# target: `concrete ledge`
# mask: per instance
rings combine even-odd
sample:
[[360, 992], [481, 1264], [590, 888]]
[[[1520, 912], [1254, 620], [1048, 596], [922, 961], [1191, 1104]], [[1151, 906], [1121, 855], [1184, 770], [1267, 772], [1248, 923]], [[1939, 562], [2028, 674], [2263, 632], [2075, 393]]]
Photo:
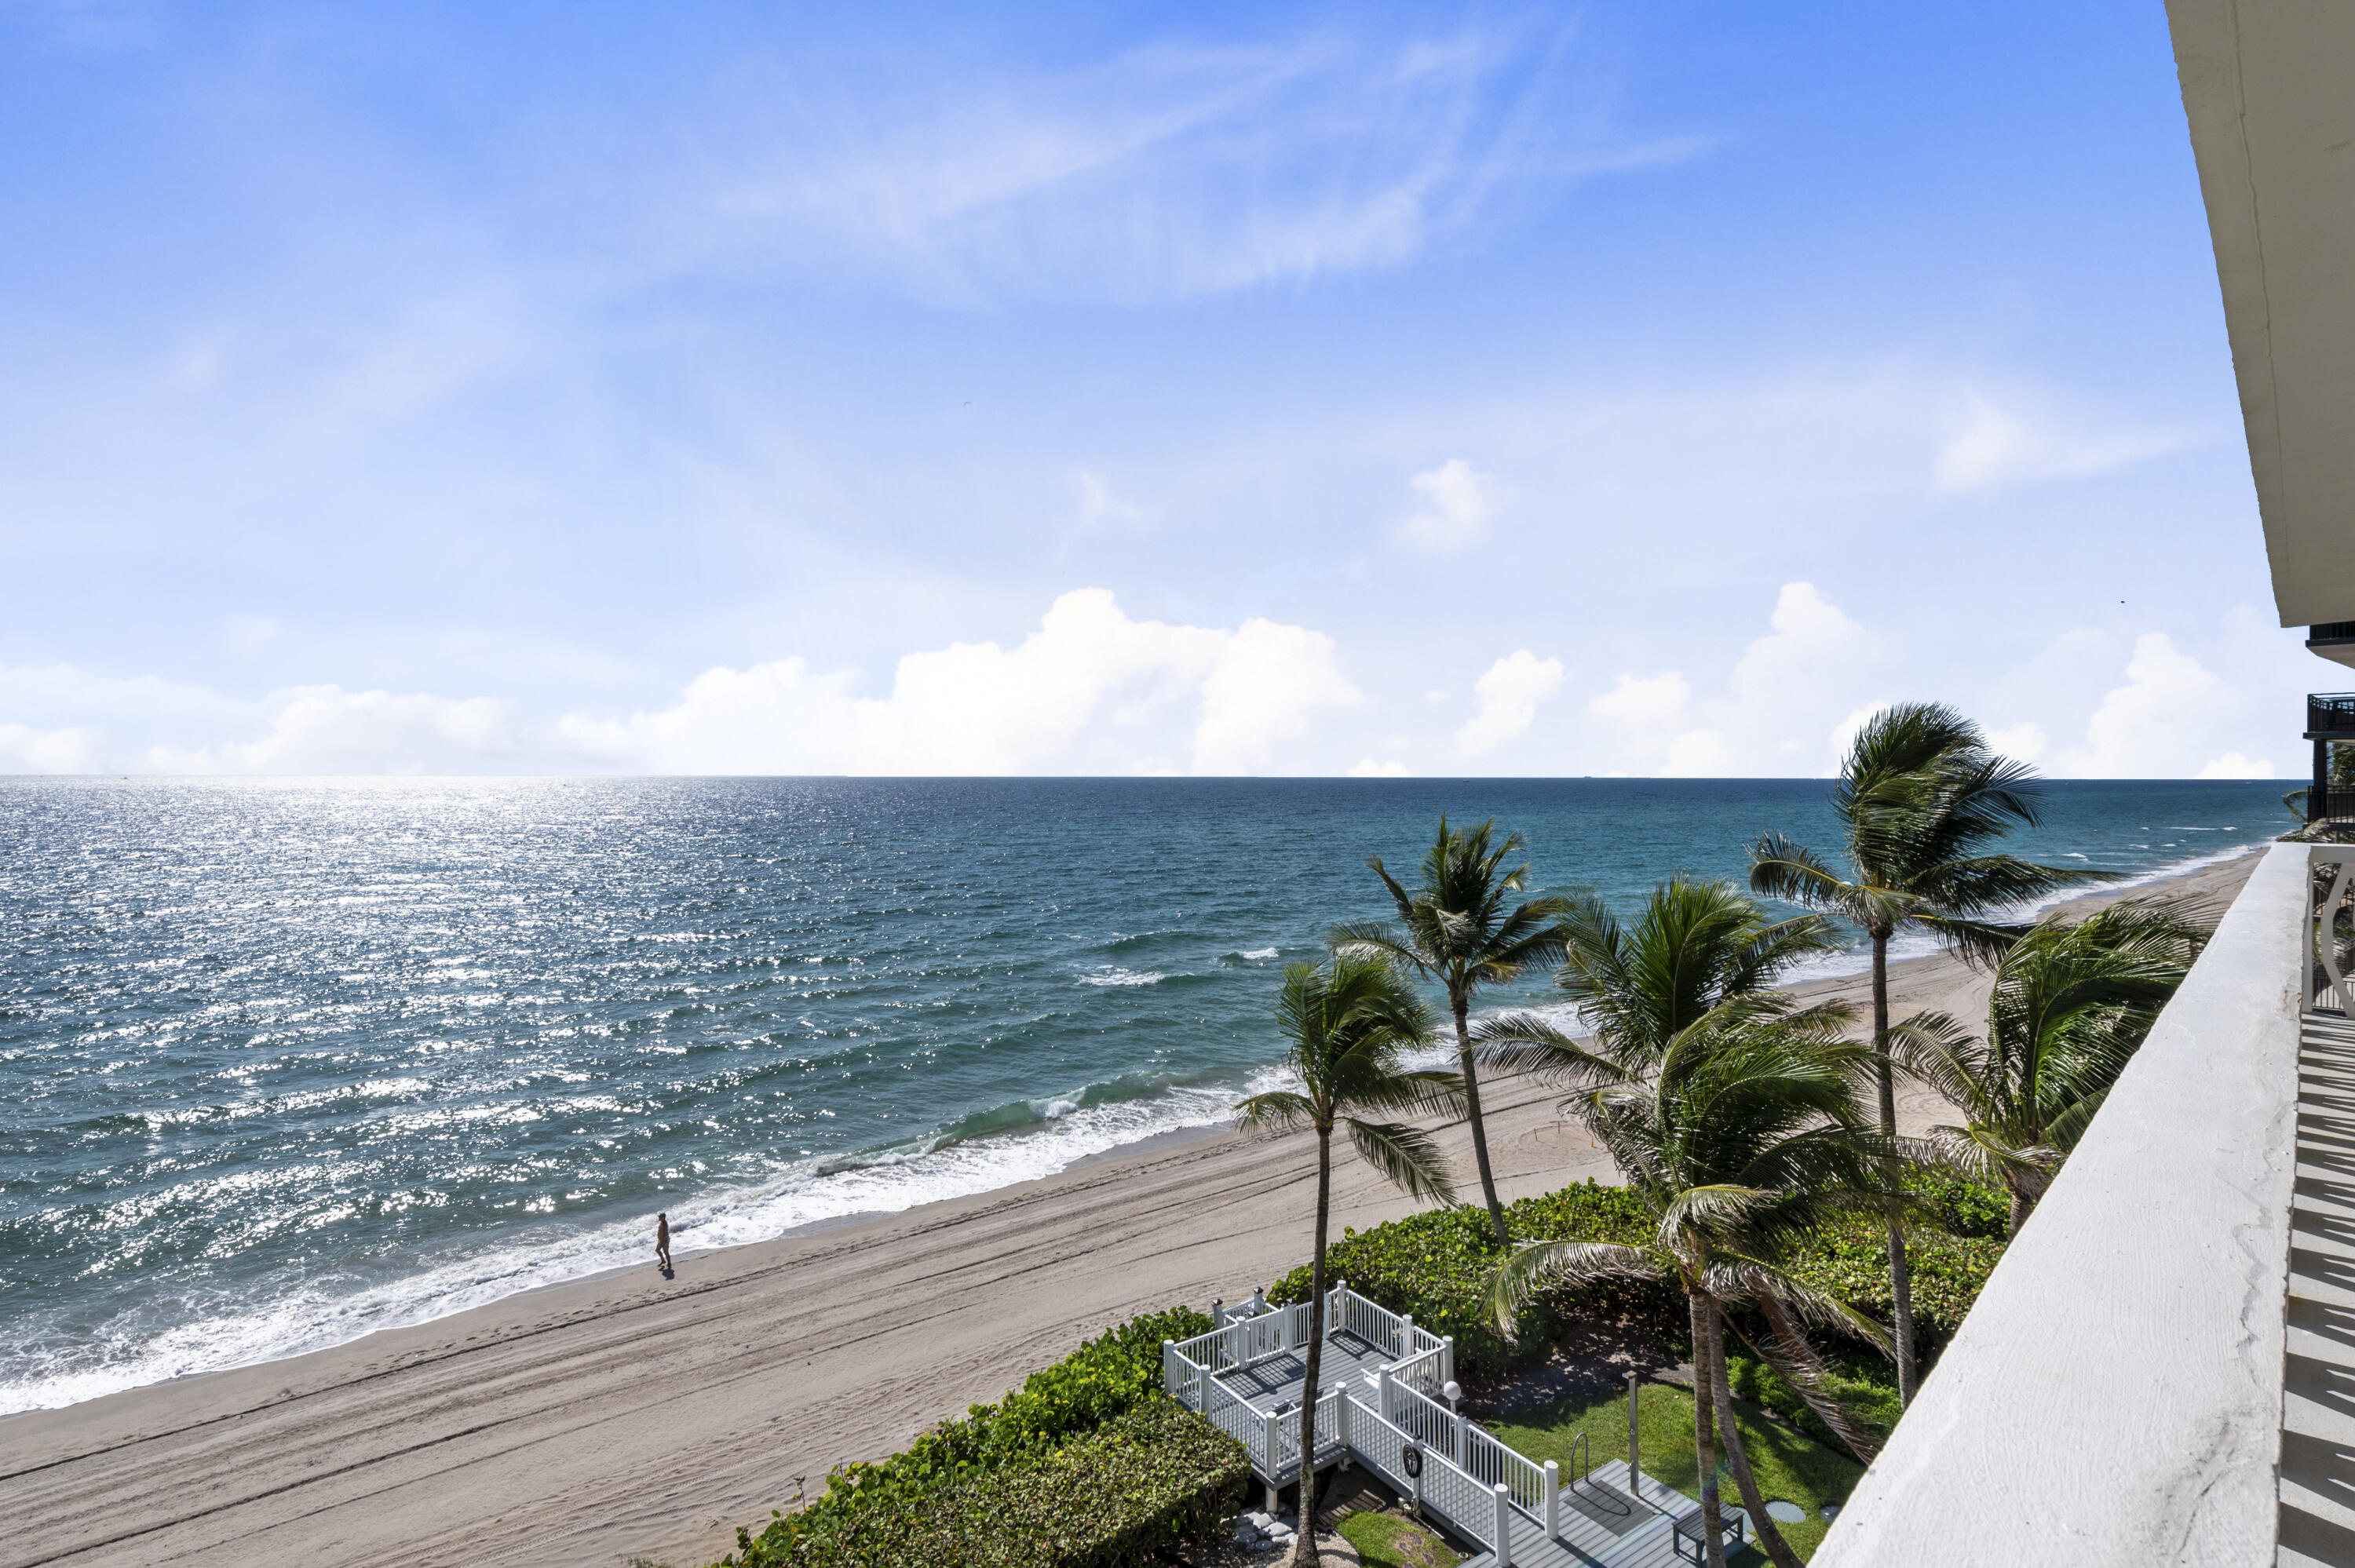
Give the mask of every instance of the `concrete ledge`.
[[2307, 916], [2307, 846], [2284, 843], [2268, 852], [2044, 1200], [2010, 1248], [1934, 1374], [1813, 1557], [1815, 1568], [2011, 1564], [2270, 1564], [2275, 1563], [2289, 1224], [2295, 1163], [2300, 927]]

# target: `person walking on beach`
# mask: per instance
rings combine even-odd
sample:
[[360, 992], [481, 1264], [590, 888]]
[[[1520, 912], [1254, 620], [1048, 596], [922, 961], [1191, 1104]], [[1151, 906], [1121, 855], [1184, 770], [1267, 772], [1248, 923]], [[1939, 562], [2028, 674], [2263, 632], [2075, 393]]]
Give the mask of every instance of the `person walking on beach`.
[[666, 1276], [673, 1272], [673, 1265], [670, 1252], [670, 1229], [668, 1225], [666, 1213], [657, 1213], [656, 1245], [658, 1266]]

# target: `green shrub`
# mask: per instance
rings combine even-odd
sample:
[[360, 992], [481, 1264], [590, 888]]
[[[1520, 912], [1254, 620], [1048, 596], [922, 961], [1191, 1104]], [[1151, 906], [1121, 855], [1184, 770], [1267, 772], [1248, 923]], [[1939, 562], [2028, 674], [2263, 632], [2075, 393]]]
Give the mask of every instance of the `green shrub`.
[[[2001, 1239], [1948, 1235], [1931, 1230], [1911, 1229], [1906, 1235], [1917, 1334], [1938, 1342], [1952, 1338], [2005, 1249]], [[1851, 1222], [1825, 1235], [1789, 1266], [1792, 1275], [1887, 1325], [1894, 1307], [1889, 1284], [1887, 1239], [1881, 1221], [1868, 1218]]]
[[[1727, 1357], [1728, 1381], [1738, 1397], [1777, 1414], [1818, 1444], [1843, 1455], [1849, 1448], [1772, 1367], [1730, 1345]], [[1885, 1434], [1895, 1423], [1903, 1411], [1887, 1363], [1872, 1351], [1874, 1365], [1841, 1365], [1838, 1358], [1828, 1357], [1826, 1383], [1829, 1393], [1842, 1406]]]
[[[1485, 1212], [1469, 1207], [1427, 1211], [1345, 1234], [1328, 1248], [1327, 1275], [1393, 1312], [1406, 1312], [1431, 1333], [1455, 1337], [1458, 1374], [1490, 1379], [1546, 1351], [1563, 1320], [1575, 1316], [1646, 1319], [1665, 1343], [1684, 1339], [1685, 1305], [1676, 1287], [1667, 1281], [1630, 1280], [1549, 1290], [1525, 1309], [1508, 1340], [1487, 1316], [1487, 1293], [1499, 1260]], [[2001, 1253], [2009, 1200], [2000, 1188], [1946, 1175], [1922, 1173], [1906, 1181], [1943, 1230], [1918, 1225], [1909, 1231], [1917, 1330], [1929, 1345], [1952, 1337]], [[1590, 1180], [1508, 1206], [1508, 1227], [1515, 1237], [1636, 1244], [1652, 1234], [1653, 1220], [1633, 1193]], [[1836, 1225], [1791, 1265], [1793, 1274], [1887, 1323], [1891, 1310], [1881, 1221], [1862, 1216]], [[1270, 1300], [1284, 1305], [1305, 1298], [1310, 1272], [1304, 1266], [1284, 1276], [1269, 1290]]]
[[1249, 1478], [1249, 1458], [1241, 1445], [1167, 1398], [1156, 1394], [1063, 1446], [969, 1476], [919, 1498], [894, 1499], [893, 1504], [776, 1517], [759, 1538], [739, 1530], [739, 1551], [725, 1561], [725, 1568], [1109, 1568], [1138, 1560], [1165, 1543], [1213, 1531], [1241, 1505]]
[[1209, 1330], [1213, 1325], [1205, 1314], [1183, 1308], [1129, 1320], [1052, 1366], [1034, 1373], [996, 1407], [987, 1446], [1002, 1454], [1017, 1454], [1052, 1445], [1075, 1433], [1090, 1430], [1123, 1413], [1162, 1387], [1162, 1342], [1181, 1340]]
[[881, 1460], [841, 1465], [829, 1475], [826, 1492], [793, 1515], [778, 1517], [760, 1539], [833, 1529], [847, 1518], [870, 1512], [922, 1511], [935, 1493], [1007, 1465], [1030, 1460], [1130, 1411], [1160, 1391], [1162, 1340], [1188, 1339], [1213, 1327], [1206, 1314], [1181, 1308], [1130, 1320], [1028, 1378], [996, 1405], [973, 1405], [966, 1414], [920, 1436], [904, 1451]]
[[[1682, 1308], [1671, 1287], [1635, 1280], [1548, 1292], [1522, 1313], [1511, 1340], [1499, 1331], [1487, 1311], [1487, 1293], [1501, 1255], [1494, 1245], [1487, 1213], [1473, 1207], [1426, 1211], [1359, 1232], [1352, 1228], [1328, 1248], [1327, 1274], [1391, 1311], [1412, 1313], [1418, 1326], [1441, 1336], [1454, 1336], [1458, 1375], [1493, 1376], [1547, 1349], [1561, 1317], [1573, 1313], [1668, 1312], [1671, 1322]], [[1508, 1226], [1514, 1236], [1634, 1243], [1649, 1234], [1652, 1223], [1639, 1202], [1624, 1190], [1589, 1181], [1554, 1192], [1518, 1201], [1508, 1207]], [[1285, 1275], [1269, 1290], [1270, 1300], [1284, 1305], [1305, 1298], [1310, 1272], [1304, 1266]]]
[[2001, 1186], [1945, 1174], [1918, 1173], [1909, 1177], [1903, 1185], [1933, 1208], [1934, 1224], [1950, 1234], [1960, 1237], [2004, 1240], [2008, 1233], [2010, 1197]]

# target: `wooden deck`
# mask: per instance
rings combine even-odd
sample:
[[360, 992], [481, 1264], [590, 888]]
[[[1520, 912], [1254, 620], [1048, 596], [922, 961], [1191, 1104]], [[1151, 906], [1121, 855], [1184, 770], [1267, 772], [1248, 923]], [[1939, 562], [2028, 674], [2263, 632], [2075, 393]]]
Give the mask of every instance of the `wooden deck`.
[[[1560, 1489], [1561, 1538], [1548, 1540], [1540, 1520], [1515, 1510], [1512, 1560], [1516, 1568], [1669, 1568], [1680, 1562], [1671, 1539], [1673, 1517], [1697, 1508], [1697, 1501], [1646, 1476], [1640, 1502], [1628, 1499], [1625, 1462], [1614, 1459], [1598, 1467], [1583, 1482], [1565, 1476]], [[1305, 1365], [1300, 1351], [1286, 1351], [1241, 1369], [1218, 1374], [1219, 1383], [1258, 1412], [1289, 1408], [1295, 1415], [1305, 1389]], [[1327, 1336], [1319, 1392], [1327, 1392], [1345, 1382], [1361, 1385], [1387, 1359], [1374, 1345], [1345, 1330]], [[1429, 1516], [1429, 1522], [1469, 1551], [1462, 1568], [1496, 1568], [1496, 1558], [1484, 1542], [1459, 1536], [1442, 1519]], [[1729, 1557], [1729, 1563], [1764, 1562], [1753, 1547]], [[1728, 1518], [1741, 1512], [1729, 1498]]]
[[[1257, 1410], [1271, 1410], [1288, 1404], [1296, 1408], [1304, 1392], [1306, 1370], [1304, 1351], [1289, 1349], [1243, 1369], [1219, 1373], [1218, 1380], [1225, 1388]], [[1320, 1393], [1347, 1382], [1364, 1380], [1389, 1359], [1376, 1347], [1347, 1330], [1327, 1335], [1320, 1373]]]
[[[1539, 1522], [1515, 1512], [1512, 1561], [1516, 1568], [1674, 1568], [1693, 1559], [1677, 1554], [1672, 1539], [1672, 1517], [1698, 1507], [1697, 1501], [1646, 1475], [1642, 1482], [1643, 1504], [1640, 1519], [1622, 1533], [1604, 1527], [1590, 1516], [1590, 1509], [1571, 1507], [1573, 1491], [1586, 1491], [1589, 1502], [1627, 1504], [1625, 1462], [1614, 1459], [1593, 1469], [1591, 1488], [1573, 1488], [1567, 1479], [1562, 1486], [1561, 1539], [1548, 1540]], [[1463, 1560], [1462, 1568], [1496, 1568], [1495, 1554], [1477, 1546]], [[1746, 1544], [1728, 1556], [1729, 1565], [1764, 1563], [1764, 1555]], [[1725, 1510], [1729, 1519], [1741, 1511], [1737, 1504]]]

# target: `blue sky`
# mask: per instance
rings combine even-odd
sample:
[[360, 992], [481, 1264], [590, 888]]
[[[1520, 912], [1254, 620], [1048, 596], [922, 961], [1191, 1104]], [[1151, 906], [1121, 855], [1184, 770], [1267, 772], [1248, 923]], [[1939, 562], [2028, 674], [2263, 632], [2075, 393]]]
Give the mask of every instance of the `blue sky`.
[[2207, 236], [2161, 10], [2157, 5], [1010, 7], [0, 4], [0, 771], [432, 771], [1820, 773], [1859, 714], [1909, 696], [1952, 700], [2049, 772], [2096, 776], [2302, 772], [2294, 697], [2328, 676], [2274, 620]]

